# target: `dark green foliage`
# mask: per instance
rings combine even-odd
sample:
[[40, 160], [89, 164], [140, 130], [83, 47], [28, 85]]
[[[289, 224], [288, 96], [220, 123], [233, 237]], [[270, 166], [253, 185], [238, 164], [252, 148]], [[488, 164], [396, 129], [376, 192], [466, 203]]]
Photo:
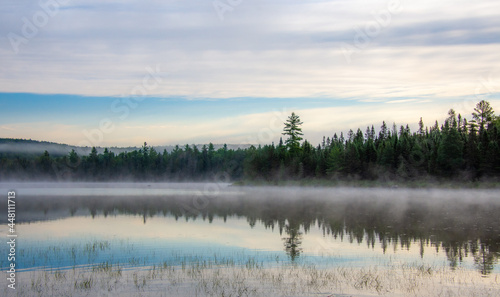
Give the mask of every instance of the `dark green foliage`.
[[487, 125], [491, 123], [494, 118], [495, 118], [493, 110], [489, 102], [483, 100], [478, 103], [474, 109], [474, 112], [472, 113], [473, 117], [473, 122], [477, 123], [479, 125], [480, 129], [484, 129]]
[[74, 149], [68, 155], [52, 155], [46, 151], [41, 155], [11, 152], [5, 153], [0, 152], [0, 180], [11, 179], [32, 180], [36, 179], [65, 180], [142, 180], [161, 181], [184, 180], [215, 180], [219, 182], [241, 179], [271, 181], [307, 179], [336, 179], [395, 180], [434, 177], [473, 180], [500, 176], [500, 119], [494, 115], [488, 102], [479, 102], [473, 115], [477, 123], [469, 124], [466, 119], [450, 110], [444, 124], [440, 127], [437, 121], [431, 128], [425, 127], [421, 117], [416, 132], [412, 133], [408, 125], [388, 129], [384, 121], [378, 134], [373, 127], [367, 127], [364, 134], [359, 128], [356, 132], [350, 130], [345, 139], [343, 134], [326, 137], [316, 147], [307, 140], [302, 141], [299, 116], [293, 113], [286, 122], [284, 132], [288, 139], [279, 141], [278, 146], [274, 144], [235, 150], [224, 146], [216, 150], [212, 143], [199, 148], [193, 145], [177, 146], [171, 151], [158, 152], [146, 143], [139, 149], [128, 152], [115, 153], [109, 149], [92, 149], [88, 155], [79, 155]]
[[450, 128], [447, 121], [444, 131], [438, 148], [437, 157], [437, 161], [438, 165], [441, 170], [442, 174], [452, 176], [456, 174], [458, 170], [462, 168], [463, 162], [463, 144], [459, 133], [456, 128], [452, 127]]
[[302, 130], [299, 126], [303, 124], [300, 120], [299, 116], [292, 112], [285, 123], [284, 131], [282, 134], [288, 136], [285, 142], [288, 149], [291, 155], [295, 156], [299, 152], [300, 148], [300, 141], [303, 140], [302, 135], [303, 135]]

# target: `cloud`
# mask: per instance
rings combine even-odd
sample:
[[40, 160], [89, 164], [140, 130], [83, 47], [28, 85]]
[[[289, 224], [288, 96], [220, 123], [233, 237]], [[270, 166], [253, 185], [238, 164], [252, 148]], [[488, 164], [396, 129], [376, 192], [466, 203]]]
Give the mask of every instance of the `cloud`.
[[[444, 46], [428, 48], [416, 47], [392, 48], [374, 48], [355, 55], [352, 64], [347, 64], [339, 50], [301, 50], [252, 52], [248, 51], [190, 53], [167, 50], [158, 60], [155, 55], [141, 58], [135, 55], [122, 56], [108, 59], [105, 55], [101, 57], [75, 56], [72, 63], [54, 65], [52, 60], [39, 61], [33, 64], [30, 59], [16, 56], [6, 60], [0, 79], [3, 92], [16, 92], [20, 90], [37, 93], [79, 93], [85, 95], [102, 95], [106, 96], [127, 95], [134, 86], [141, 83], [144, 76], [148, 74], [146, 67], [160, 67], [163, 83], [149, 93], [158, 96], [182, 96], [196, 98], [271, 97], [307, 97], [356, 98], [361, 99], [391, 97], [432, 95], [438, 96], [463, 96], [473, 94], [479, 78], [483, 73], [493, 69], [500, 51], [500, 45], [472, 45], [468, 46]], [[23, 76], [22, 69], [29, 69]]]
[[62, 123], [52, 122], [46, 122], [24, 123], [20, 122], [13, 124], [8, 124], [0, 125], [0, 131], [2, 131], [1, 138], [19, 138], [53, 142], [71, 144], [76, 144], [84, 137], [81, 133], [84, 127]]
[[[498, 1], [443, 0], [438, 2], [427, 0], [418, 1], [388, 0], [381, 1], [339, 0], [334, 1], [262, 0], [243, 1], [225, 13], [222, 22], [214, 8], [212, 1], [149, 0], [141, 1], [56, 0], [62, 3], [49, 19], [28, 38], [23, 33], [24, 27], [37, 22], [35, 17], [47, 11], [36, 1], [6, 1], [0, 9], [0, 92], [59, 94], [128, 98], [135, 87], [141, 85], [150, 68], [159, 67], [160, 84], [147, 92], [148, 96], [186, 100], [233, 100], [237, 98], [259, 98], [254, 101], [266, 107], [247, 110], [247, 105], [235, 105], [215, 113], [207, 123], [207, 116], [200, 120], [200, 103], [193, 113], [179, 105], [172, 107], [171, 118], [146, 117], [139, 110], [125, 122], [116, 121], [117, 130], [106, 139], [106, 144], [139, 144], [148, 138], [152, 143], [202, 142], [206, 141], [245, 142], [249, 139], [279, 139], [279, 131], [272, 136], [263, 136], [272, 115], [268, 110], [293, 107], [297, 98], [321, 99], [342, 104], [352, 100], [350, 107], [333, 109], [332, 104], [298, 106], [308, 123], [313, 142], [319, 138], [320, 131], [340, 131], [391, 118], [391, 111], [417, 120], [421, 116], [437, 116], [455, 104], [484, 96], [497, 101], [499, 76], [498, 55], [500, 51], [500, 12]], [[32, 121], [21, 118], [14, 123], [27, 125], [25, 130], [17, 129], [18, 136], [33, 138], [42, 135], [53, 141], [79, 142], [82, 129], [94, 129], [96, 116], [84, 112], [78, 123], [59, 118], [54, 123], [36, 115]], [[362, 46], [357, 45], [361, 33], [366, 35], [366, 27], [378, 25], [380, 30]], [[386, 15], [391, 3], [400, 3], [401, 11], [390, 15], [387, 24], [381, 24], [380, 17]], [[18, 54], [12, 48], [12, 33], [27, 39], [18, 45]], [[95, 106], [97, 117], [109, 112], [109, 104]], [[35, 123], [59, 134], [28, 127]], [[414, 105], [414, 110], [400, 111], [396, 105], [406, 106]], [[350, 46], [349, 60], [344, 48]], [[211, 135], [201, 132], [209, 127]], [[370, 114], [360, 104], [375, 112]], [[470, 103], [463, 110], [470, 112]], [[185, 122], [178, 119], [181, 115], [186, 118]], [[489, 77], [485, 86], [484, 76]], [[69, 125], [63, 128], [56, 124]]]
[[483, 1], [479, 3], [448, 1], [439, 4], [429, 1], [416, 3], [401, 1], [402, 12], [392, 16], [389, 25], [361, 51], [352, 55], [353, 63], [347, 64], [341, 49], [341, 43], [353, 44], [356, 34], [355, 28], [377, 21], [373, 15], [388, 9], [389, 1], [376, 1], [368, 3], [361, 1], [251, 1], [245, 1], [226, 14], [224, 21], [220, 21], [210, 1], [144, 1], [139, 4], [133, 1], [113, 1], [109, 2], [72, 0], [67, 2], [27, 44], [21, 44], [19, 54], [14, 53], [6, 36], [11, 32], [22, 35], [23, 16], [30, 20], [42, 9], [36, 2], [25, 4], [11, 2], [0, 11], [1, 26], [0, 57], [4, 62], [0, 74], [0, 91], [115, 96], [126, 93], [145, 75], [145, 68], [160, 65], [167, 82], [155, 91], [153, 95], [226, 98], [245, 96], [268, 97], [328, 96], [338, 98], [365, 97], [420, 96], [425, 93], [438, 96], [467, 95], [479, 72], [488, 70], [495, 64], [500, 46], [500, 23], [495, 1]]
[[[399, 104], [381, 104], [377, 102], [360, 103], [350, 100], [339, 106], [308, 108], [303, 104], [289, 105], [280, 109], [268, 107], [268, 112], [249, 112], [237, 115], [226, 114], [212, 118], [194, 118], [189, 116], [173, 118], [149, 113], [149, 109], [138, 109], [133, 111], [134, 115], [124, 121], [111, 117], [113, 128], [108, 132], [100, 129], [99, 122], [90, 121], [86, 124], [76, 124], [71, 121], [43, 121], [0, 125], [1, 137], [34, 139], [76, 145], [99, 146], [140, 146], [145, 142], [151, 145], [204, 144], [211, 142], [217, 144], [264, 144], [277, 143], [282, 135], [283, 124], [292, 112], [296, 112], [304, 123], [303, 127], [304, 137], [314, 145], [320, 143], [323, 136], [331, 137], [335, 133], [346, 133], [351, 129], [355, 131], [359, 128], [364, 132], [367, 126], [373, 125], [378, 132], [383, 120], [390, 126], [395, 122], [397, 126], [409, 124], [413, 132], [417, 127], [418, 120], [421, 116], [426, 126], [432, 126], [437, 119], [440, 124], [446, 118], [450, 107], [470, 120], [473, 108], [478, 101], [476, 97], [472, 96], [466, 99], [452, 98], [437, 101], [423, 98], [399, 99]], [[500, 110], [500, 92], [487, 97], [495, 111]]]

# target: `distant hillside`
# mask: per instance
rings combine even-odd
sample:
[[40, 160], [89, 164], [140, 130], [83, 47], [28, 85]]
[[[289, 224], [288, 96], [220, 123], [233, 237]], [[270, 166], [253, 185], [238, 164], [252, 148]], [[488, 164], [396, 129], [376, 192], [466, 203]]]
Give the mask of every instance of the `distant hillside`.
[[[80, 154], [89, 154], [91, 150], [91, 147], [81, 147], [51, 142], [21, 139], [0, 138], [0, 153], [7, 155], [41, 155], [46, 149], [53, 157], [66, 155], [74, 149], [76, 151]], [[108, 150], [112, 151], [116, 154], [123, 152], [130, 152], [139, 149], [139, 147], [108, 147]], [[167, 146], [153, 146], [156, 151], [162, 152], [166, 149], [169, 153], [176, 147], [173, 145], [169, 145]], [[248, 148], [251, 145], [241, 145], [227, 144], [228, 149]], [[106, 147], [96, 147], [98, 153], [103, 153]], [[215, 149], [223, 147], [223, 144], [214, 144]], [[197, 144], [196, 146], [200, 149], [202, 148], [203, 144]], [[178, 146], [182, 147], [185, 145], [180, 145]]]
[[[59, 156], [66, 155], [74, 149], [75, 151], [80, 152], [90, 153], [91, 149], [90, 147], [81, 147], [73, 146], [65, 144], [61, 144], [52, 142], [31, 140], [21, 139], [12, 139], [0, 138], [0, 153], [6, 154], [27, 155], [40, 155], [46, 150], [53, 156]], [[136, 149], [138, 149], [134, 147], [128, 148], [109, 148], [116, 153], [124, 151], [130, 151]], [[97, 147], [98, 152], [101, 153], [105, 150], [103, 149], [105, 148]]]

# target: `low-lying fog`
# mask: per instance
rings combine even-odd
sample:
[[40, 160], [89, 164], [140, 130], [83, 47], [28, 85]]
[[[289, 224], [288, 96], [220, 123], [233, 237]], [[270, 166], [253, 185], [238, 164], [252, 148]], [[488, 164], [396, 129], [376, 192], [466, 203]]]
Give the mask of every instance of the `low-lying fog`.
[[[456, 263], [465, 257], [472, 255], [482, 273], [489, 274], [500, 257], [500, 197], [498, 190], [349, 188], [277, 187], [259, 187], [235, 186], [226, 183], [0, 183], [0, 190], [6, 197], [8, 191], [14, 190], [16, 194], [16, 223], [27, 227], [46, 222], [69, 224], [77, 217], [89, 224], [105, 219], [106, 224], [114, 224], [119, 221], [136, 226], [138, 215], [146, 230], [187, 230], [188, 226], [179, 223], [194, 221], [200, 223], [207, 235], [232, 232], [240, 238], [252, 238], [250, 233], [253, 228], [260, 228], [266, 232], [279, 232], [276, 244], [284, 246], [284, 251], [293, 260], [301, 254], [303, 247], [311, 246], [311, 233], [327, 238], [361, 244], [372, 248], [376, 246], [384, 253], [392, 245], [409, 250], [413, 246], [420, 246], [420, 254], [424, 256], [424, 249], [444, 249], [450, 263]], [[73, 226], [64, 226], [71, 233], [83, 232], [80, 224]], [[179, 222], [175, 228], [172, 223], [157, 227], [159, 217], [171, 222]], [[7, 223], [7, 216], [0, 216], [0, 223], [5, 227]], [[6, 202], [0, 205], [0, 213], [7, 213]], [[231, 224], [247, 224], [247, 229], [236, 228]]]
[[[133, 213], [143, 213], [146, 209], [149, 213], [186, 211], [174, 205], [189, 206], [191, 212], [205, 213], [221, 207], [243, 213], [251, 209], [266, 210], [284, 214], [292, 207], [296, 207], [305, 212], [314, 209], [314, 214], [330, 216], [351, 211], [375, 216], [380, 211], [390, 212], [392, 216], [406, 214], [415, 214], [414, 210], [425, 210], [431, 213], [449, 214], [464, 221], [470, 221], [474, 214], [479, 211], [490, 213], [500, 207], [500, 191], [483, 189], [416, 189], [390, 188], [352, 188], [342, 187], [330, 188], [261, 186], [263, 187], [233, 186], [229, 183], [52, 183], [43, 182], [38, 183], [0, 183], [0, 193], [6, 194], [13, 189], [16, 193], [18, 220], [23, 220], [30, 213], [43, 213], [46, 218], [50, 218], [52, 212], [59, 210], [68, 210], [67, 215], [71, 215], [70, 209], [89, 209], [93, 211], [125, 209]], [[0, 204], [0, 211], [6, 212], [6, 204]], [[5, 215], [0, 220], [5, 222]]]

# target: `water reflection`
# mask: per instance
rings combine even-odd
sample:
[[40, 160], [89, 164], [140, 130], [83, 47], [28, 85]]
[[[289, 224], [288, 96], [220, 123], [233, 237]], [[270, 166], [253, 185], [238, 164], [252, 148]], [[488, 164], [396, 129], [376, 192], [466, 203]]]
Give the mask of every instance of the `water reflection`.
[[[500, 222], [497, 217], [500, 212], [500, 204], [497, 191], [450, 191], [442, 190], [430, 191], [420, 190], [404, 191], [400, 190], [346, 189], [315, 189], [253, 188], [238, 187], [220, 188], [216, 193], [206, 193], [193, 187], [190, 191], [161, 193], [156, 190], [150, 193], [146, 189], [141, 196], [97, 195], [98, 191], [83, 194], [69, 190], [67, 195], [35, 195], [33, 190], [24, 196], [20, 190], [17, 208], [18, 222], [33, 222], [88, 215], [92, 217], [120, 214], [142, 215], [142, 224], [147, 225], [149, 220], [154, 217], [171, 216], [177, 221], [183, 220], [187, 222], [200, 219], [211, 224], [217, 217], [227, 222], [228, 217], [245, 218], [251, 229], [260, 224], [270, 230], [278, 229], [282, 241], [283, 249], [292, 261], [296, 261], [304, 252], [304, 236], [311, 232], [311, 228], [319, 228], [325, 239], [332, 238], [356, 244], [362, 244], [371, 249], [380, 248], [384, 254], [397, 247], [403, 249], [417, 248], [421, 258], [432, 249], [436, 252], [444, 251], [451, 268], [457, 267], [467, 258], [473, 259], [477, 270], [486, 275], [493, 271], [500, 254]], [[319, 243], [321, 250], [329, 249]], [[127, 191], [120, 186], [119, 191]], [[106, 193], [114, 192], [108, 188]]]
[[301, 246], [302, 244], [302, 232], [300, 232], [300, 225], [293, 222], [285, 226], [285, 231], [288, 236], [283, 238], [286, 253], [288, 254], [293, 263], [300, 254], [302, 250]]

